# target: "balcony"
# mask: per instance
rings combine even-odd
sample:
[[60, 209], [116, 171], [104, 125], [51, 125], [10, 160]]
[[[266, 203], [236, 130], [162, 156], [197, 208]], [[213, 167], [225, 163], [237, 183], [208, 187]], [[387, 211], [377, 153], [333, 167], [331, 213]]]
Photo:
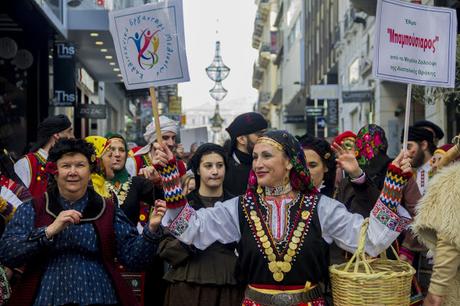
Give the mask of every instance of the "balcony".
[[254, 23], [254, 27], [252, 39], [252, 47], [255, 49], [259, 49], [260, 44], [262, 35], [263, 34], [264, 24], [265, 23], [259, 13], [257, 13]]
[[268, 18], [270, 13], [271, 7], [270, 0], [260, 0], [258, 4], [258, 6], [257, 13], [260, 14], [261, 17], [264, 23], [265, 22], [269, 19]]
[[259, 89], [262, 84], [263, 79], [264, 75], [264, 70], [260, 68], [257, 64], [254, 64], [253, 69], [252, 87], [255, 89]]
[[258, 65], [262, 68], [267, 68], [269, 63], [270, 63], [271, 58], [270, 55], [271, 54], [270, 51], [271, 47], [269, 43], [263, 43], [260, 48], [258, 60]]
[[376, 14], [377, 0], [351, 0], [351, 3], [354, 8], [359, 11], [362, 11], [371, 16], [375, 16]]

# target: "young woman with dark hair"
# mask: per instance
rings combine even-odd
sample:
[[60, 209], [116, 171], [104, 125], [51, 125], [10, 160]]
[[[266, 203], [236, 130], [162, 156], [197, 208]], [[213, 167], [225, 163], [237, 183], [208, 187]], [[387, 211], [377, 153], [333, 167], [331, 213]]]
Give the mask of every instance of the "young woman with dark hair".
[[[169, 283], [166, 295], [165, 306], [187, 305], [214, 306], [232, 306], [241, 305], [244, 290], [239, 285], [234, 275], [237, 258], [235, 254], [236, 243], [223, 244], [217, 241], [203, 251], [192, 247], [186, 246], [173, 237], [168, 237], [160, 243], [160, 256], [170, 263], [171, 269], [166, 273], [165, 278]], [[195, 177], [196, 183], [196, 189], [187, 195], [187, 199], [192, 207], [197, 210], [209, 207], [213, 207], [216, 202], [227, 200], [234, 197], [222, 188], [227, 165], [226, 154], [223, 148], [215, 144], [208, 143], [200, 146], [190, 161], [189, 165]]]

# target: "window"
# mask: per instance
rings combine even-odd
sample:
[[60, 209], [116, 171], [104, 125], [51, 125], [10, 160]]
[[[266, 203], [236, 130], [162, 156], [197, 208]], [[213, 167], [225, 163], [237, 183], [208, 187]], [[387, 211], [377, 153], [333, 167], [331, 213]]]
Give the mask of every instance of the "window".
[[300, 37], [301, 33], [301, 22], [300, 15], [296, 20], [294, 24], [289, 33], [288, 38], [288, 49], [290, 49], [294, 44], [296, 40]]
[[359, 77], [360, 79], [359, 72], [359, 58], [356, 58], [349, 67], [348, 71], [348, 75], [349, 85], [353, 85], [359, 82]]

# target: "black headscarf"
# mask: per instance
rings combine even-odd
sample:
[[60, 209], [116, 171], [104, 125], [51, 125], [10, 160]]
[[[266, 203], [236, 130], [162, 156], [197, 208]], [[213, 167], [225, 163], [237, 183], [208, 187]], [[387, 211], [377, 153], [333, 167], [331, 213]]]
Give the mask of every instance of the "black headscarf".
[[44, 146], [54, 134], [58, 133], [67, 129], [71, 126], [71, 122], [67, 116], [61, 114], [61, 115], [52, 116], [47, 118], [38, 125], [37, 140], [31, 147], [31, 152], [33, 152]]
[[208, 154], [215, 153], [219, 155], [223, 158], [226, 170], [228, 165], [227, 162], [227, 155], [225, 149], [221, 146], [216, 144], [210, 143], [206, 143], [201, 145], [200, 145], [190, 160], [188, 164], [189, 167], [192, 171], [194, 175], [195, 179], [196, 190], [198, 190], [200, 186], [200, 176], [198, 172], [201, 160], [203, 156]]
[[[274, 141], [273, 146], [280, 146], [288, 158], [293, 167], [290, 172], [289, 177], [293, 190], [299, 191], [306, 194], [315, 193], [316, 189], [313, 185], [307, 166], [304, 154], [299, 142], [295, 137], [285, 130], [274, 130], [263, 133], [263, 136], [258, 139], [257, 143], [266, 142], [270, 144], [271, 140]], [[255, 193], [258, 184], [257, 182], [257, 178], [253, 170], [251, 170], [249, 175], [247, 192]]]

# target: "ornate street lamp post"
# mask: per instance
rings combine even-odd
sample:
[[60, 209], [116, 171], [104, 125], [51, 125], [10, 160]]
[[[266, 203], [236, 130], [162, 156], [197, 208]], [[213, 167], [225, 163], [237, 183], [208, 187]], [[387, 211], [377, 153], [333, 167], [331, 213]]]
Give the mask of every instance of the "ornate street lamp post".
[[226, 96], [228, 91], [222, 86], [222, 81], [227, 78], [227, 77], [231, 69], [223, 63], [222, 58], [220, 52], [220, 42], [216, 40], [215, 55], [213, 61], [206, 69], [206, 72], [209, 78], [215, 82], [213, 88], [209, 90], [210, 95], [215, 101], [215, 111], [214, 115], [210, 120], [211, 125], [211, 129], [214, 134], [213, 136], [214, 142], [216, 142], [217, 134], [221, 132], [222, 128], [223, 119], [220, 115], [219, 110], [219, 101], [222, 101]]

